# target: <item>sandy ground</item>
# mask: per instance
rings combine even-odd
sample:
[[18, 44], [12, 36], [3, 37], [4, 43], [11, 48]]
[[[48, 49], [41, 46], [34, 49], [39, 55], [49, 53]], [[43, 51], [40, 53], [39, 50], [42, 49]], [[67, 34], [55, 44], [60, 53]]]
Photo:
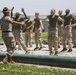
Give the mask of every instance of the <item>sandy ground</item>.
[[[48, 45], [43, 45], [43, 49], [39, 50], [34, 50], [35, 46], [35, 45], [34, 43], [32, 47], [28, 47], [28, 51], [31, 52], [28, 54], [39, 55], [50, 55], [49, 48], [48, 50]], [[76, 48], [72, 48], [73, 50], [74, 51], [70, 52], [65, 51], [67, 52], [62, 52], [57, 55], [60, 56], [64, 56], [75, 57], [76, 55]], [[0, 45], [0, 53], [6, 53], [6, 46], [4, 45]], [[18, 54], [25, 54], [25, 51], [23, 50], [17, 50], [19, 49], [15, 50], [15, 52], [13, 53]], [[58, 49], [59, 53], [62, 49], [62, 46]]]

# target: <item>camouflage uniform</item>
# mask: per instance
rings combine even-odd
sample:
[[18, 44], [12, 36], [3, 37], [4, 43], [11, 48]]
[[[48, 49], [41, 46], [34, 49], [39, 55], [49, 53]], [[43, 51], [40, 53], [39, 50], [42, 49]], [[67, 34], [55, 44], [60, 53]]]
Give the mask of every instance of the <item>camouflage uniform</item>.
[[58, 30], [57, 26], [58, 16], [56, 15], [50, 15], [46, 17], [49, 19], [49, 23], [48, 36], [48, 44], [50, 52], [50, 54], [53, 54], [54, 51], [53, 51], [52, 47], [54, 47], [55, 53], [58, 52]]
[[71, 23], [72, 15], [68, 14], [69, 15], [64, 15], [64, 21], [65, 19], [63, 31], [64, 32], [63, 35], [63, 50], [61, 51], [66, 51], [67, 50], [66, 47], [66, 40], [68, 42], [69, 48], [68, 52], [72, 51], [72, 28], [70, 27], [65, 28], [65, 26], [70, 25], [71, 25]]
[[25, 37], [25, 41], [27, 48], [29, 44], [30, 46], [31, 48], [32, 46], [32, 30], [31, 32], [32, 27], [28, 29], [27, 29], [32, 23], [32, 21], [28, 20], [25, 22], [26, 26]]
[[[72, 36], [73, 44], [73, 48], [75, 48], [76, 46], [76, 27], [73, 27], [72, 30]], [[71, 22], [72, 24], [76, 23], [76, 20], [72, 19]]]
[[[57, 24], [58, 28], [58, 46], [60, 49], [60, 44], [62, 44], [63, 36], [63, 23], [60, 21], [59, 20]], [[59, 17], [63, 18], [63, 15], [59, 15]]]
[[[27, 49], [23, 39], [22, 34], [21, 25], [16, 25], [18, 24], [14, 25], [13, 26], [13, 32], [15, 39], [18, 44], [19, 48], [22, 49], [27, 52]], [[21, 18], [20, 17], [18, 18], [14, 18], [15, 21], [20, 22], [21, 22]]]
[[11, 57], [15, 49], [15, 44], [16, 46], [15, 41], [12, 31], [12, 27], [11, 23], [10, 23], [7, 21], [12, 19], [8, 16], [5, 17], [5, 16], [1, 18], [0, 22], [2, 33], [2, 37], [7, 49], [7, 55], [4, 59], [6, 63], [11, 61], [12, 60]]
[[[35, 28], [35, 38], [36, 48], [34, 49], [38, 49], [37, 48], [41, 49], [42, 47], [41, 35], [42, 33], [41, 27], [41, 23], [40, 20], [39, 20], [35, 18], [34, 20], [35, 22], [34, 26]], [[39, 45], [39, 46], [38, 47], [38, 45]], [[39, 48], [39, 47], [40, 47], [41, 48]]]

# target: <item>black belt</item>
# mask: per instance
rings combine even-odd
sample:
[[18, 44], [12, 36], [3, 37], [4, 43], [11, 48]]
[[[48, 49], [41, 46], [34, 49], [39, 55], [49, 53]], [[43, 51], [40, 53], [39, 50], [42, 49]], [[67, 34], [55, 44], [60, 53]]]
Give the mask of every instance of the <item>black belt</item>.
[[4, 32], [13, 32], [11, 31], [1, 31]]

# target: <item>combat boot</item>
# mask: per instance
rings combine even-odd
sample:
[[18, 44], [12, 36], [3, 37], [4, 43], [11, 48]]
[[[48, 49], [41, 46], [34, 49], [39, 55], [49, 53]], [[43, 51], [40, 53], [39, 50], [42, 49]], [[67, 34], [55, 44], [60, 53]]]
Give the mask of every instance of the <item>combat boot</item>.
[[3, 60], [4, 65], [5, 64], [6, 64], [10, 63], [8, 61], [8, 57], [6, 56]]
[[60, 45], [58, 45], [58, 48], [60, 48]]
[[39, 47], [37, 47], [33, 50], [35, 50], [39, 49]]
[[39, 50], [43, 49], [43, 47], [40, 47]]
[[8, 63], [14, 64], [16, 63], [12, 60], [12, 56], [11, 55], [7, 55], [8, 59]]
[[57, 51], [56, 50], [54, 55], [58, 56], [59, 52]]
[[72, 52], [72, 49], [69, 49], [68, 52]]
[[64, 47], [63, 50], [61, 52], [67, 51], [66, 47], [65, 49]]

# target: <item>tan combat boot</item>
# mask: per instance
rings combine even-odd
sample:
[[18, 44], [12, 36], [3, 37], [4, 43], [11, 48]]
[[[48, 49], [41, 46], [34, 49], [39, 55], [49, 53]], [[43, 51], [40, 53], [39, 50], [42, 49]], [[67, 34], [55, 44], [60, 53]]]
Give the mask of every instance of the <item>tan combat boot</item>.
[[8, 61], [8, 57], [6, 56], [3, 60], [4, 65], [5, 64], [6, 64], [10, 63]]
[[8, 55], [8, 61], [10, 64], [14, 64], [16, 63], [12, 60], [12, 56], [10, 55]]

